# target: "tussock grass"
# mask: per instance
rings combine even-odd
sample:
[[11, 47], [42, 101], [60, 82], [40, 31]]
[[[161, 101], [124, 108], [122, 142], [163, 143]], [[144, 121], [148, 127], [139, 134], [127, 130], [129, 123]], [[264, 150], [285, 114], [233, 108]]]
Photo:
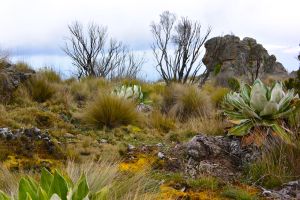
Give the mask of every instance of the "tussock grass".
[[50, 99], [55, 93], [55, 89], [53, 85], [50, 82], [43, 78], [43, 76], [36, 75], [36, 76], [31, 77], [31, 78], [27, 83], [26, 85], [29, 93], [31, 97], [33, 100], [41, 103], [46, 101]]
[[52, 83], [60, 83], [62, 81], [61, 77], [54, 69], [48, 68], [44, 68], [40, 70], [39, 69], [38, 73], [41, 78], [46, 80]]
[[181, 125], [182, 127], [180, 128], [184, 129], [188, 128], [191, 131], [197, 133], [201, 133], [209, 135], [224, 135], [225, 133], [225, 128], [227, 124], [226, 123], [220, 116], [214, 116], [216, 115], [209, 117], [198, 117], [189, 119], [187, 122]]
[[224, 96], [231, 91], [227, 88], [218, 86], [214, 86], [214, 85], [210, 83], [206, 83], [202, 88], [203, 91], [209, 95], [212, 102], [215, 106], [220, 106], [220, 104], [222, 103]]
[[246, 169], [246, 173], [249, 181], [250, 181], [263, 186], [267, 188], [273, 188], [281, 185], [289, 181], [295, 180], [300, 178], [300, 168], [299, 164], [300, 160], [300, 144], [298, 140], [295, 146], [282, 143], [276, 145], [272, 145], [272, 149], [264, 151], [262, 158], [255, 163], [251, 165]]
[[171, 130], [175, 128], [175, 120], [172, 119], [158, 111], [153, 111], [151, 114], [149, 122], [150, 127], [153, 128], [157, 129], [157, 130], [165, 132], [169, 132]]
[[101, 128], [105, 127], [112, 128], [117, 127], [123, 125], [136, 124], [140, 121], [141, 117], [137, 111], [136, 112], [135, 104], [132, 102], [123, 98], [114, 95], [106, 94], [101, 94], [87, 106], [86, 110], [81, 117], [83, 122], [92, 127], [97, 128]]
[[89, 100], [94, 99], [96, 95], [94, 94], [98, 94], [100, 90], [102, 94], [103, 93], [109, 93], [112, 89], [114, 84], [102, 78], [91, 78], [87, 77], [79, 81], [77, 80], [72, 80], [70, 83], [70, 91], [73, 97], [76, 102], [81, 104], [84, 103]]
[[254, 200], [258, 199], [257, 196], [250, 194], [248, 192], [241, 189], [237, 187], [229, 186], [227, 187], [226, 187], [222, 193], [222, 196], [235, 200]]
[[164, 97], [164, 106], [170, 116], [178, 118], [181, 121], [185, 121], [192, 117], [208, 116], [211, 114], [213, 107], [210, 101], [208, 94], [200, 90], [196, 87], [191, 85], [186, 85], [174, 84], [167, 88]]
[[16, 71], [25, 73], [30, 72], [32, 72], [33, 71], [31, 67], [26, 63], [21, 61], [20, 61], [16, 63]]

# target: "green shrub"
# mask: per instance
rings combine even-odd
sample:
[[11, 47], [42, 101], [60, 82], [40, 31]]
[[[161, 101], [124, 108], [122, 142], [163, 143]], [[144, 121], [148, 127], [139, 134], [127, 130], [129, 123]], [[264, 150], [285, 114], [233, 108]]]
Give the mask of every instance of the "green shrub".
[[86, 124], [96, 128], [101, 128], [106, 127], [111, 128], [123, 125], [136, 124], [139, 120], [139, 115], [136, 110], [134, 103], [130, 101], [123, 98], [117, 97], [119, 96], [105, 94], [101, 94], [92, 102], [88, 105], [82, 117], [82, 119]]
[[51, 83], [50, 83], [41, 76], [37, 76], [39, 75], [31, 77], [31, 78], [27, 83], [26, 85], [29, 93], [31, 97], [34, 101], [41, 102], [41, 103], [46, 101], [50, 99], [54, 94], [55, 93], [55, 89]]
[[290, 90], [285, 93], [282, 88], [282, 83], [277, 83], [271, 88], [264, 85], [260, 80], [256, 80], [252, 87], [246, 84], [241, 87], [240, 93], [232, 92], [227, 95], [224, 100], [225, 110], [225, 114], [237, 125], [229, 130], [229, 135], [242, 136], [249, 134], [251, 129], [255, 127], [261, 127], [266, 129], [270, 129], [279, 137], [286, 142], [291, 142], [290, 138], [285, 129], [281, 124], [281, 120], [288, 116], [296, 109], [295, 105], [299, 102], [299, 98], [294, 95], [294, 90]]

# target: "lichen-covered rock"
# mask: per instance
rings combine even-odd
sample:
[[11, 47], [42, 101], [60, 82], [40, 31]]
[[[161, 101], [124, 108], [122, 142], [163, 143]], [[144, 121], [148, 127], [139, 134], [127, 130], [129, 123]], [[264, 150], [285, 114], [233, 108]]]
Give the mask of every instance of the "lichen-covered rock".
[[254, 144], [243, 146], [240, 139], [232, 137], [220, 136], [208, 136], [204, 134], [200, 134], [195, 136], [188, 142], [182, 145], [178, 145], [173, 149], [169, 153], [169, 157], [174, 158], [175, 162], [171, 163], [172, 166], [177, 166], [177, 170], [182, 170], [188, 175], [192, 177], [206, 176], [208, 175], [218, 177], [226, 180], [230, 180], [238, 177], [242, 171], [243, 167], [252, 162], [253, 162], [261, 156], [261, 152], [259, 148]]
[[277, 62], [275, 55], [269, 55], [267, 50], [260, 44], [257, 43], [255, 39], [247, 37], [241, 40], [239, 37], [232, 35], [226, 35], [222, 37], [216, 37], [212, 38], [205, 43], [206, 52], [203, 58], [203, 63], [205, 64], [209, 71], [213, 72], [216, 65], [222, 64], [220, 76], [223, 75], [228, 77], [237, 76], [241, 76], [245, 75], [245, 68], [251, 64], [255, 64], [251, 60], [254, 56], [259, 55], [263, 59], [264, 65], [259, 69], [261, 74], [270, 74], [280, 76], [289, 76], [286, 70], [281, 63]]
[[262, 188], [263, 192], [262, 191], [262, 195], [268, 199], [272, 199], [289, 200], [293, 199], [297, 200], [300, 199], [300, 180], [296, 180], [298, 181], [292, 181], [285, 184], [279, 189], [277, 190], [266, 190]]
[[49, 134], [43, 133], [40, 129], [36, 128], [22, 129], [12, 130], [8, 128], [0, 128], [0, 153], [7, 154], [17, 155], [27, 157], [31, 157], [35, 155], [45, 158], [54, 158], [61, 159], [63, 158], [63, 154]]
[[0, 102], [2, 101], [6, 101], [10, 99], [13, 91], [17, 90], [16, 89], [20, 84], [28, 79], [35, 73], [33, 70], [29, 69], [25, 71], [23, 70], [19, 70], [16, 65], [10, 63], [5, 61], [1, 61], [0, 74]]

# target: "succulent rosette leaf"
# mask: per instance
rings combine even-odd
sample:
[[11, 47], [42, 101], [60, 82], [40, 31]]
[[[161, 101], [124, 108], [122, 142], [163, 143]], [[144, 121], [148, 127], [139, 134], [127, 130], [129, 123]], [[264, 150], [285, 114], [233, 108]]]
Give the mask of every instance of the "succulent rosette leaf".
[[299, 97], [295, 93], [293, 89], [286, 92], [283, 89], [283, 85], [279, 82], [274, 85], [271, 88], [266, 86], [263, 82], [257, 79], [252, 86], [247, 84], [243, 84], [240, 89], [240, 92], [232, 92], [226, 95], [224, 99], [224, 112], [233, 123], [237, 124], [229, 130], [229, 135], [242, 136], [249, 134], [252, 128], [256, 126], [262, 126], [266, 127], [271, 128], [276, 135], [286, 142], [290, 142], [289, 130], [280, 125], [282, 120], [290, 114], [296, 109], [296, 104], [299, 104]]

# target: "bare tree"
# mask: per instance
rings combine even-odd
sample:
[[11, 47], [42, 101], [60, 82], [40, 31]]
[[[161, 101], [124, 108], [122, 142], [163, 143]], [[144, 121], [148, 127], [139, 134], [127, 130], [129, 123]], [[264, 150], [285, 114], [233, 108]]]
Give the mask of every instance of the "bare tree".
[[188, 81], [192, 83], [199, 81], [199, 74], [202, 64], [200, 57], [202, 47], [207, 39], [211, 32], [210, 26], [202, 36], [201, 24], [197, 21], [193, 22], [187, 18], [181, 18], [181, 20], [177, 21], [176, 16], [168, 11], [166, 11], [161, 14], [159, 23], [151, 23], [151, 29], [154, 39], [154, 43], [152, 44], [152, 48], [157, 65], [156, 68], [165, 82], [168, 83], [173, 81], [182, 83], [186, 83]]
[[[110, 78], [114, 78], [115, 76], [119, 76], [123, 75], [118, 73], [120, 68], [123, 68], [123, 72], [127, 70], [131, 71], [135, 70], [134, 75], [136, 76], [142, 66], [143, 62], [139, 62], [140, 58], [139, 58], [134, 55], [129, 51], [128, 47], [121, 42], [111, 39], [107, 45], [107, 29], [103, 27], [93, 24], [89, 25], [86, 33], [83, 28], [83, 26], [78, 22], [76, 22], [68, 26], [70, 33], [70, 38], [67, 38], [65, 45], [63, 49], [66, 54], [72, 59], [73, 65], [77, 67], [78, 78], [88, 76]], [[128, 59], [132, 60], [134, 62], [127, 62]]]

